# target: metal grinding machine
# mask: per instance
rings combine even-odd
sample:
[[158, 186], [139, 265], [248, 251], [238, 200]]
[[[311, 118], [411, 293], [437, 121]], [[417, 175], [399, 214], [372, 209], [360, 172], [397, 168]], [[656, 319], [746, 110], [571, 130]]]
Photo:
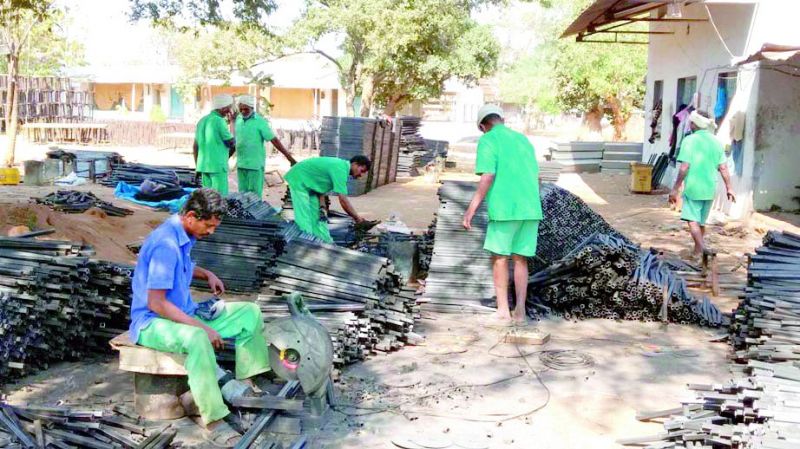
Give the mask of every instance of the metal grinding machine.
[[270, 366], [277, 376], [285, 380], [298, 380], [309, 401], [312, 413], [318, 416], [323, 414], [334, 400], [332, 382], [330, 377], [333, 364], [333, 349], [330, 334], [312, 315], [304, 303], [302, 296], [298, 292], [283, 296], [288, 304], [290, 316], [277, 319], [265, 324], [264, 335], [268, 346]]

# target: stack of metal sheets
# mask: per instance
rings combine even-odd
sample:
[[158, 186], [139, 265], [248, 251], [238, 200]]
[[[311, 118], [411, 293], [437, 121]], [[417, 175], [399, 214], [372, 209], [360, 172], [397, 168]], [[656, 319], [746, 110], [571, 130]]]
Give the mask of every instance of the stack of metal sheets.
[[200, 187], [200, 182], [199, 177], [194, 170], [186, 167], [152, 165], [132, 163], [121, 163], [112, 165], [110, 175], [101, 181], [103, 185], [115, 188], [117, 184], [122, 181], [132, 185], [140, 185], [146, 178], [168, 186], [195, 187]]
[[457, 312], [469, 308], [473, 309], [492, 305], [495, 294], [494, 289], [490, 254], [483, 247], [488, 219], [485, 202], [478, 211], [472, 221], [472, 231], [466, 231], [462, 225], [463, 216], [475, 192], [477, 184], [473, 182], [445, 181], [439, 190], [440, 206], [436, 215], [436, 221], [434, 245], [425, 288], [426, 309]]

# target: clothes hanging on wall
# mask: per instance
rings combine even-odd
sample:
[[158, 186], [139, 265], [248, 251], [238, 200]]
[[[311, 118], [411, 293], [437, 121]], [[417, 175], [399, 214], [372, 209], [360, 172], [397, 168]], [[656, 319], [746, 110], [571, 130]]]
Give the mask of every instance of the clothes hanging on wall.
[[673, 115], [673, 128], [670, 140], [670, 151], [669, 156], [672, 160], [676, 158], [683, 139], [691, 130], [689, 123], [689, 116], [695, 108], [693, 106], [681, 105], [681, 107], [677, 113]]
[[736, 140], [731, 142], [731, 157], [733, 161], [734, 165], [734, 171], [737, 177], [741, 177], [743, 173], [743, 140]]
[[728, 103], [728, 98], [727, 87], [725, 83], [720, 83], [717, 90], [717, 95], [716, 102], [714, 110], [714, 116], [718, 126], [722, 121], [727, 111]]
[[663, 101], [659, 101], [653, 109], [653, 113], [652, 118], [650, 125], [651, 131], [651, 135], [647, 142], [652, 144], [661, 137], [660, 132], [660, 127]]

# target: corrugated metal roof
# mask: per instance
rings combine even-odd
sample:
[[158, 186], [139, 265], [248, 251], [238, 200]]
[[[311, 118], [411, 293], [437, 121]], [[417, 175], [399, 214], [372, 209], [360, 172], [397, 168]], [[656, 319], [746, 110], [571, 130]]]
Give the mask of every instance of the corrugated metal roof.
[[254, 72], [270, 76], [274, 82], [273, 87], [284, 88], [323, 89], [341, 89], [338, 70], [334, 63], [323, 56], [315, 53], [302, 53], [284, 57], [277, 60], [262, 64], [256, 67]]
[[643, 0], [597, 0], [580, 14], [564, 32], [561, 37], [563, 38], [602, 26], [622, 21], [627, 18], [645, 13], [651, 10], [656, 9], [667, 4], [669, 1]]

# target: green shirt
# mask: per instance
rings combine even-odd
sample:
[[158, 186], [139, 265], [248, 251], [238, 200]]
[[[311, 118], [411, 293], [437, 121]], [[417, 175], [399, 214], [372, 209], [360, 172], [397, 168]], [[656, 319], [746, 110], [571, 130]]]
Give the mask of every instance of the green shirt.
[[266, 154], [264, 143], [272, 140], [275, 136], [267, 120], [257, 113], [253, 113], [245, 120], [240, 113], [235, 120], [237, 163], [237, 167], [247, 169], [263, 169], [265, 166]]
[[495, 178], [486, 198], [488, 205], [489, 219], [497, 221], [520, 220], [542, 220], [542, 212], [539, 192], [538, 165], [533, 147], [527, 137], [500, 124], [496, 124], [478, 140], [476, 167], [476, 174], [494, 174]]
[[287, 172], [284, 178], [291, 188], [302, 189], [320, 194], [326, 194], [332, 192], [346, 196], [348, 192], [347, 183], [350, 171], [350, 163], [346, 160], [334, 157], [317, 157], [303, 160], [297, 163]]
[[689, 168], [685, 180], [684, 195], [688, 198], [694, 200], [713, 200], [716, 194], [717, 174], [719, 165], [725, 163], [726, 159], [722, 144], [708, 130], [699, 130], [683, 139], [677, 161], [689, 163]]
[[223, 143], [233, 138], [231, 134], [226, 120], [215, 110], [214, 110], [199, 120], [196, 127], [195, 134], [195, 139], [198, 145], [197, 172], [208, 173], [220, 173], [228, 171], [229, 148]]

